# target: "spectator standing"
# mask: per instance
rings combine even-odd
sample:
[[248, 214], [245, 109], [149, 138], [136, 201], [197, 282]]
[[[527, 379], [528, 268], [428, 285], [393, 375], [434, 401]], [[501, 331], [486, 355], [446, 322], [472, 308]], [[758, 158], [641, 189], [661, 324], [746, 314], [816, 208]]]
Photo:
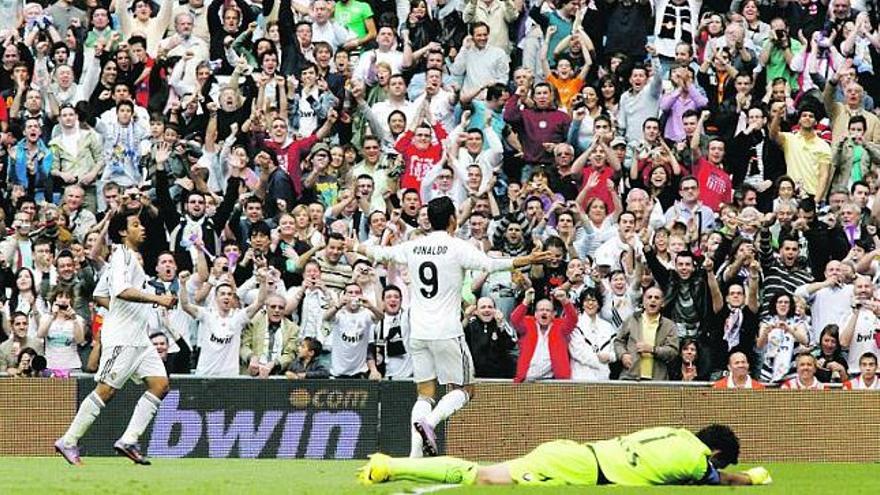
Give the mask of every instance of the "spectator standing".
[[812, 353], [817, 360], [817, 366], [816, 377], [821, 381], [827, 383], [836, 383], [848, 381], [849, 377], [847, 370], [848, 366], [845, 354], [839, 340], [839, 328], [837, 324], [828, 324], [821, 332], [818, 340], [818, 344]]
[[[201, 308], [190, 303], [187, 291], [180, 291], [179, 296], [182, 309], [202, 325], [199, 335], [199, 346], [201, 350], [196, 371], [196, 375], [219, 377], [233, 377], [239, 375], [238, 358], [241, 345], [241, 335], [244, 328], [262, 306], [267, 296], [266, 276], [264, 271], [258, 271], [257, 278], [261, 283], [258, 297], [251, 305], [244, 309], [235, 309], [235, 291], [229, 284], [220, 284], [214, 290], [213, 308]], [[188, 278], [185, 274], [181, 278], [181, 283], [186, 284]]]
[[610, 376], [610, 364], [616, 362], [617, 358], [614, 349], [614, 341], [617, 329], [599, 315], [603, 297], [601, 291], [594, 288], [585, 288], [580, 294], [579, 305], [582, 311], [578, 319], [578, 324], [570, 336], [569, 345], [569, 352], [571, 356], [572, 380], [597, 381], [608, 380]]
[[806, 193], [815, 197], [818, 202], [825, 198], [830, 185], [831, 171], [831, 146], [816, 133], [817, 111], [813, 106], [803, 102], [798, 110], [798, 122], [800, 129], [796, 132], [781, 132], [781, 122], [785, 104], [776, 102], [771, 109], [770, 138], [777, 142], [783, 150], [787, 167], [787, 173]]
[[562, 317], [555, 317], [553, 303], [550, 299], [542, 299], [535, 303], [535, 316], [526, 316], [528, 306], [534, 302], [535, 290], [531, 288], [526, 291], [524, 300], [511, 314], [510, 320], [519, 337], [520, 354], [514, 381], [518, 382], [551, 379], [571, 379], [571, 367], [568, 346], [569, 339], [577, 324], [577, 314], [564, 289], [557, 289], [552, 296], [562, 307]]
[[716, 276], [707, 277], [712, 304], [707, 323], [711, 367], [709, 371], [716, 375], [723, 371], [725, 366], [729, 366], [731, 356], [735, 353], [740, 353], [754, 361], [754, 349], [759, 327], [759, 293], [760, 265], [758, 261], [753, 259], [748, 268], [749, 273], [748, 294], [745, 285], [736, 282], [727, 286], [726, 298], [722, 301], [722, 294]]
[[491, 297], [482, 297], [465, 312], [463, 324], [466, 342], [474, 359], [475, 377], [482, 378], [509, 379], [514, 377], [516, 365], [513, 353], [516, 347], [516, 339], [513, 330], [505, 320], [503, 313], [495, 307], [495, 303]]
[[770, 301], [770, 316], [765, 318], [761, 323], [756, 345], [761, 351], [763, 358], [761, 373], [761, 381], [767, 383], [778, 383], [783, 381], [796, 371], [794, 358], [797, 354], [797, 346], [807, 346], [809, 342], [809, 336], [803, 320], [796, 316], [794, 298], [788, 293], [783, 292], [773, 296]]
[[848, 373], [853, 376], [857, 375], [860, 371], [859, 360], [864, 353], [869, 352], [880, 355], [880, 346], [878, 342], [877, 330], [880, 325], [880, 320], [877, 316], [880, 308], [874, 296], [875, 287], [868, 277], [860, 275], [854, 280], [853, 297], [850, 307], [852, 311], [840, 333], [840, 345], [848, 350]]
[[283, 296], [276, 293], [266, 297], [265, 308], [255, 314], [242, 333], [240, 354], [241, 366], [241, 374], [263, 378], [273, 374], [280, 374], [289, 368], [295, 357], [299, 332], [299, 328], [291, 321], [284, 316], [286, 305], [286, 300]]
[[506, 80], [509, 69], [509, 58], [505, 50], [489, 44], [490, 30], [489, 26], [481, 21], [471, 25], [471, 35], [465, 38], [461, 49], [457, 54], [451, 69], [452, 74], [463, 78], [461, 90], [465, 92], [471, 92], [489, 84]]
[[332, 347], [330, 373], [335, 378], [368, 378], [379, 381], [382, 377], [376, 366], [374, 357], [369, 354], [368, 349], [374, 330], [375, 323], [383, 318], [382, 312], [373, 305], [368, 298], [364, 297], [361, 288], [357, 284], [349, 283], [337, 303], [329, 308], [324, 317], [331, 327]]
[[384, 288], [382, 296], [383, 318], [377, 323], [374, 334], [373, 346], [375, 347], [376, 365], [384, 377], [394, 380], [404, 380], [411, 379], [413, 375], [412, 357], [409, 351], [410, 321], [409, 311], [402, 308], [402, 291], [397, 286], [389, 284]]
[[649, 79], [649, 70], [647, 66], [640, 64], [633, 65], [629, 78], [631, 89], [621, 95], [617, 117], [618, 133], [631, 143], [642, 139], [642, 123], [648, 118], [658, 116], [660, 98], [662, 94], [662, 84], [663, 76], [659, 61], [652, 52], [650, 69], [652, 73]]
[[652, 287], [645, 291], [642, 300], [643, 310], [634, 314], [625, 321], [615, 337], [614, 346], [617, 357], [623, 367], [620, 379], [629, 380], [667, 380], [669, 375], [668, 366], [679, 354], [679, 343], [674, 322], [661, 315], [664, 295], [660, 288]]

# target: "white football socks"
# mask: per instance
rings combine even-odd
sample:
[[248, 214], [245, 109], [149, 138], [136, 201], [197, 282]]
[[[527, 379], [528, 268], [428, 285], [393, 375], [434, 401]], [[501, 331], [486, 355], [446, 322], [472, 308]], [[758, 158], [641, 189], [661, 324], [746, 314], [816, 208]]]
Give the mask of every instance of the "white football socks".
[[160, 399], [147, 390], [138, 401], [134, 410], [127, 428], [121, 438], [122, 441], [127, 444], [132, 444], [136, 443], [145, 430], [156, 413], [162, 399]]
[[63, 441], [66, 446], [71, 447], [77, 445], [78, 441], [88, 430], [105, 406], [105, 404], [95, 391], [92, 391], [81, 404], [75, 417], [63, 437]]
[[431, 398], [419, 396], [412, 409], [411, 415], [411, 447], [410, 458], [419, 458], [423, 456], [422, 447], [423, 444], [421, 436], [412, 425], [414, 423], [424, 418], [431, 412], [435, 401]]
[[435, 426], [452, 415], [458, 410], [465, 406], [469, 400], [469, 395], [463, 389], [453, 389], [441, 398], [437, 405], [424, 419], [432, 426]]

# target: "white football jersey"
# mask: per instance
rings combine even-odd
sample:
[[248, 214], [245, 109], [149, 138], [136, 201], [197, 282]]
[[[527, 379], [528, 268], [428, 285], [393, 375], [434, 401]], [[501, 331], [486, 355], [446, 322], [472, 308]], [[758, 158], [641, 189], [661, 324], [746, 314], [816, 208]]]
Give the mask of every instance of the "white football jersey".
[[154, 310], [153, 304], [129, 301], [119, 298], [119, 294], [130, 288], [145, 292], [147, 277], [141, 265], [135, 252], [121, 245], [116, 245], [111, 255], [108, 268], [109, 274], [108, 282], [110, 299], [109, 310], [104, 320], [101, 335], [101, 343], [104, 348], [115, 346], [152, 346], [148, 333], [151, 314]]
[[513, 259], [492, 259], [467, 241], [453, 237], [444, 231], [435, 231], [427, 235], [390, 247], [369, 246], [366, 254], [380, 262], [392, 262], [407, 266], [410, 278], [410, 308], [411, 338], [429, 340], [456, 338], [464, 334], [461, 323], [462, 284], [466, 270], [482, 270], [491, 272], [512, 269]]
[[195, 374], [203, 376], [226, 377], [236, 377], [239, 373], [239, 356], [241, 345], [241, 333], [249, 322], [246, 310], [242, 309], [232, 310], [224, 317], [220, 315], [215, 306], [210, 309], [198, 308], [196, 320], [201, 324], [199, 339], [201, 350]]

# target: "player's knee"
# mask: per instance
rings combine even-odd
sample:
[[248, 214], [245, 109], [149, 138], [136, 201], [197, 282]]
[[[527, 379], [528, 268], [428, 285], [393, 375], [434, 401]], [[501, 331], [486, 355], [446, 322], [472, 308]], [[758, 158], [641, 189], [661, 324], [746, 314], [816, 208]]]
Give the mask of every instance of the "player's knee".
[[463, 391], [467, 394], [468, 398], [468, 402], [474, 399], [476, 392], [475, 387], [472, 385], [467, 385], [462, 388]]
[[161, 400], [166, 396], [170, 389], [169, 385], [169, 381], [166, 379], [158, 379], [152, 381], [149, 385], [149, 392]]
[[474, 483], [478, 485], [506, 485], [512, 483], [512, 479], [509, 474], [508, 470], [498, 465], [493, 465], [491, 466], [483, 466], [478, 469]]
[[103, 383], [99, 383], [94, 391], [102, 401], [106, 404], [110, 402], [113, 398], [117, 390]]

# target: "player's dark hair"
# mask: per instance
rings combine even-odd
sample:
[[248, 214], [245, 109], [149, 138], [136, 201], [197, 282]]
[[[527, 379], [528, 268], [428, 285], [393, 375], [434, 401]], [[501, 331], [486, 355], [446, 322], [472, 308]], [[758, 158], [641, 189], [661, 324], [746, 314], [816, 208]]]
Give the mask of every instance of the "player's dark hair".
[[864, 359], [871, 359], [873, 360], [875, 364], [879, 361], [876, 354], [872, 352], [865, 352], [860, 356], [859, 361], [860, 362]]
[[712, 450], [717, 450], [719, 451], [715, 456], [719, 468], [738, 463], [739, 450], [740, 448], [739, 441], [736, 435], [730, 427], [720, 424], [712, 424], [700, 430], [696, 435], [704, 444]]
[[111, 242], [118, 244], [122, 244], [122, 237], [119, 232], [127, 230], [128, 224], [128, 218], [132, 216], [138, 216], [138, 211], [136, 210], [126, 208], [117, 213], [111, 218], [108, 230]]
[[165, 339], [167, 344], [169, 341], [168, 337], [161, 331], [156, 331], [152, 333], [147, 337], [151, 340], [157, 337], [161, 337]]
[[432, 230], [437, 231], [445, 231], [449, 225], [450, 221], [455, 218], [456, 208], [450, 198], [445, 196], [431, 200], [428, 204], [428, 217]]

